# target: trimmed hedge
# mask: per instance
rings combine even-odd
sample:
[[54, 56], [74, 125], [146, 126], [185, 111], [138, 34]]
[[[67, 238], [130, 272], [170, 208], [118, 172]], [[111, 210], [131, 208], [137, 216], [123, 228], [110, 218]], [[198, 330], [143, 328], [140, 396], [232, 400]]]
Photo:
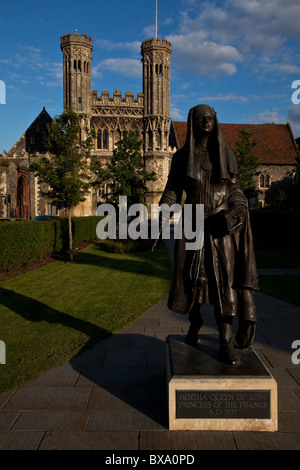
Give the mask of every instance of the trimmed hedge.
[[280, 211], [263, 209], [261, 210], [254, 210], [250, 212], [251, 223], [252, 227], [254, 241], [256, 245], [284, 245], [299, 250], [300, 227], [299, 223], [300, 219], [300, 211], [294, 210]]
[[[0, 272], [9, 271], [27, 266], [34, 263], [46, 261], [53, 253], [59, 253], [68, 249], [69, 244], [68, 227], [68, 218], [60, 218], [47, 221], [0, 222]], [[73, 242], [73, 248], [77, 247], [83, 242], [96, 239], [96, 227], [101, 217], [93, 216], [89, 217], [80, 217], [72, 218]]]

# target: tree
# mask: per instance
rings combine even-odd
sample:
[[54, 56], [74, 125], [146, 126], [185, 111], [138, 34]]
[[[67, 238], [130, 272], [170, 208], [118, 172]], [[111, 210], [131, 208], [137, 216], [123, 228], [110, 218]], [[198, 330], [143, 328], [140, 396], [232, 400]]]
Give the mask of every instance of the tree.
[[109, 185], [110, 191], [107, 195], [107, 199], [109, 203], [116, 204], [119, 196], [127, 196], [128, 204], [141, 203], [145, 203], [145, 194], [148, 190], [146, 185], [147, 181], [156, 181], [155, 172], [149, 172], [146, 170], [141, 152], [141, 147], [142, 141], [138, 140], [134, 131], [124, 131], [122, 135], [122, 139], [116, 143], [116, 147], [113, 151], [113, 155], [111, 160], [104, 169], [98, 161], [92, 168], [98, 177], [98, 181]]
[[49, 186], [49, 190], [41, 192], [42, 196], [51, 200], [54, 205], [59, 209], [66, 209], [68, 215], [69, 227], [69, 239], [70, 261], [73, 261], [73, 242], [71, 218], [71, 210], [86, 199], [86, 194], [91, 185], [89, 172], [90, 168], [90, 161], [91, 157], [90, 152], [95, 138], [94, 131], [89, 132], [86, 140], [80, 143], [80, 132], [79, 117], [73, 110], [67, 110], [55, 118], [48, 128], [48, 134], [46, 148], [50, 157], [43, 157], [31, 165], [32, 170], [38, 178], [38, 183], [45, 183]]
[[255, 178], [258, 174], [257, 170], [260, 164], [259, 157], [253, 153], [253, 149], [256, 145], [256, 141], [251, 141], [252, 135], [250, 131], [243, 129], [238, 134], [239, 139], [236, 143], [235, 153], [240, 174], [241, 187], [245, 194], [247, 198], [253, 197], [254, 194], [256, 194], [256, 182]]

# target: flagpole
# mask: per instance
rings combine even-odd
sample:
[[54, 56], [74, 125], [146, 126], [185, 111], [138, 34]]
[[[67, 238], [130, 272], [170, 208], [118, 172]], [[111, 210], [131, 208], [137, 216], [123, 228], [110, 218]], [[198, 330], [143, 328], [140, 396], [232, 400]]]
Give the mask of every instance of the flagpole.
[[157, 40], [157, 0], [156, 1], [156, 28], [155, 32], [156, 30], [156, 35], [155, 36]]

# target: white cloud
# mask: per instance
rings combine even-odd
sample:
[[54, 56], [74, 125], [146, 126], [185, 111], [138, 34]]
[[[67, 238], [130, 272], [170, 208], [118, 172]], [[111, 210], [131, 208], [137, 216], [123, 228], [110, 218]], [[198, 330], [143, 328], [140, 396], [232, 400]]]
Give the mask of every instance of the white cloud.
[[278, 124], [286, 122], [286, 119], [282, 116], [280, 116], [279, 112], [276, 108], [272, 110], [265, 110], [260, 112], [255, 115], [252, 116], [246, 121], [250, 123], [255, 123], [259, 124], [264, 123], [271, 123]]
[[287, 75], [296, 74], [300, 74], [300, 67], [298, 64], [291, 61], [291, 58], [287, 57], [283, 57], [280, 61], [280, 57], [267, 58], [267, 57], [260, 60], [257, 64], [257, 71], [259, 71], [265, 75], [270, 74], [278, 74]]
[[[8, 71], [10, 80], [17, 82], [20, 84], [26, 85], [33, 81], [37, 81], [41, 85], [49, 87], [58, 86], [62, 86], [62, 77], [63, 75], [62, 64], [57, 62], [52, 62], [44, 58], [41, 49], [28, 45], [18, 45], [18, 47], [22, 52], [22, 54], [17, 53], [10, 59], [2, 59], [3, 62], [12, 66]], [[26, 76], [24, 73], [26, 70]]]
[[240, 96], [236, 94], [232, 93], [229, 93], [225, 95], [218, 94], [220, 95], [212, 96], [201, 97], [197, 98], [200, 100], [207, 101], [222, 101], [241, 102], [248, 102], [249, 100], [249, 98], [248, 97]]
[[[235, 72], [236, 64], [242, 56], [244, 61], [256, 59], [253, 63], [254, 70], [258, 62], [257, 72], [268, 72], [269, 63], [270, 59], [274, 65], [272, 69], [274, 73], [279, 74], [293, 73], [299, 69], [297, 65], [299, 58], [293, 50], [288, 48], [288, 37], [295, 35], [300, 37], [299, 21], [300, 15], [300, 0], [231, 0], [217, 1], [208, 0], [203, 2], [190, 2], [181, 13], [179, 30], [171, 36], [175, 45], [180, 41], [191, 47], [195, 47], [195, 54], [185, 58], [184, 64], [189, 63], [196, 73], [203, 75], [203, 70], [196, 61], [191, 62], [196, 58], [200, 43], [215, 44], [220, 48], [219, 58], [220, 62], [219, 68], [215, 62], [210, 63], [208, 56], [209, 70], [214, 71], [218, 74], [229, 74]], [[226, 53], [223, 61], [223, 53], [226, 52], [226, 48], [231, 47], [239, 57], [234, 56], [226, 60]], [[178, 60], [182, 61], [185, 52], [183, 46], [178, 52]], [[203, 54], [199, 54], [199, 58], [206, 58]], [[224, 62], [227, 66], [223, 67]]]
[[142, 36], [145, 37], [150, 38], [155, 37], [156, 28], [155, 24], [151, 24], [153, 25], [149, 25], [142, 30]]
[[142, 70], [140, 61], [135, 59], [121, 58], [110, 58], [104, 60], [99, 64], [99, 68], [108, 70], [114, 73], [122, 75], [128, 77], [136, 78], [140, 78]]
[[185, 118], [183, 116], [180, 109], [178, 108], [171, 108], [170, 112], [171, 116], [172, 119], [175, 120], [181, 120]]
[[300, 104], [299, 104], [291, 106], [288, 110], [288, 115], [287, 113], [288, 121], [290, 122], [295, 138], [300, 137]]
[[129, 50], [129, 51], [135, 55], [140, 53], [140, 50], [141, 44], [139, 41], [123, 42], [115, 42], [110, 40], [104, 39], [99, 39], [94, 41], [94, 43], [98, 48], [103, 49], [106, 51], [112, 51], [116, 50], [117, 51], [125, 49]]
[[172, 66], [177, 73], [190, 73], [202, 76], [231, 75], [236, 72], [236, 63], [240, 62], [242, 58], [239, 52], [235, 47], [222, 45], [212, 41], [204, 41], [201, 32], [195, 33], [168, 36], [167, 39], [172, 43], [173, 51], [173, 55]]

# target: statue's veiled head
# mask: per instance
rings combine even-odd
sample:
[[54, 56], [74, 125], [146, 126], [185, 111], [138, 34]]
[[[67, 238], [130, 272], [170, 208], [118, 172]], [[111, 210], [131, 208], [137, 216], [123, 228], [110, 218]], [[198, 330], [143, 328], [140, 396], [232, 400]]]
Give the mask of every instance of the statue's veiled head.
[[215, 127], [215, 118], [216, 114], [213, 109], [213, 108], [207, 105], [199, 105], [193, 109], [193, 120], [192, 118], [193, 126], [193, 133], [195, 138], [199, 137], [202, 135], [210, 135]]
[[186, 174], [194, 178], [197, 178], [194, 162], [195, 141], [197, 137], [205, 134], [209, 134], [209, 137], [207, 147], [213, 167], [213, 171], [214, 179], [221, 180], [230, 178], [230, 175], [237, 175], [238, 173], [236, 162], [233, 152], [228, 148], [222, 134], [215, 110], [212, 106], [204, 104], [199, 104], [189, 110], [188, 118], [187, 135], [185, 147], [188, 157], [188, 161]]

